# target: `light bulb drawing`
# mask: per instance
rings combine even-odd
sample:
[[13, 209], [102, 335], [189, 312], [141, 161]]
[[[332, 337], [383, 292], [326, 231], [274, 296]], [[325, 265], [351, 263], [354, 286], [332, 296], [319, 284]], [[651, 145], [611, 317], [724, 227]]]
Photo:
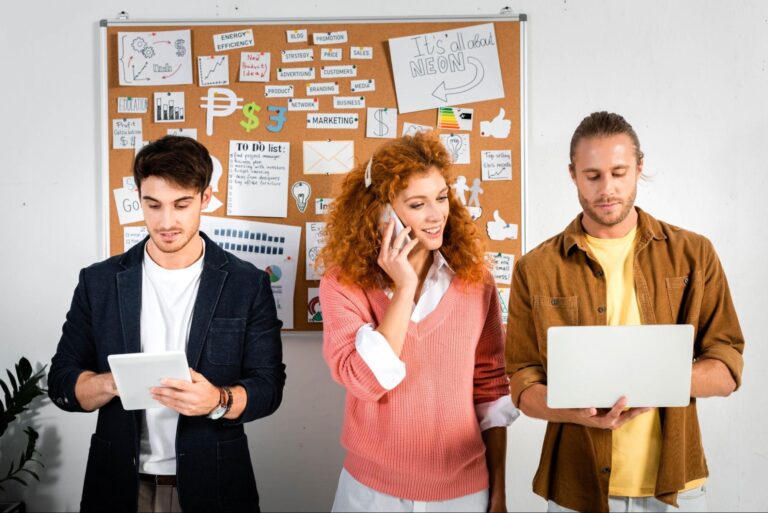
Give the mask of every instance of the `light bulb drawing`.
[[462, 138], [456, 135], [452, 135], [448, 137], [447, 143], [448, 149], [451, 154], [452, 161], [457, 162], [459, 158], [460, 152], [462, 148], [463, 143]]
[[293, 184], [291, 189], [291, 193], [296, 202], [297, 207], [300, 212], [304, 213], [307, 207], [309, 199], [311, 195], [311, 188], [310, 184], [304, 181], [298, 181]]

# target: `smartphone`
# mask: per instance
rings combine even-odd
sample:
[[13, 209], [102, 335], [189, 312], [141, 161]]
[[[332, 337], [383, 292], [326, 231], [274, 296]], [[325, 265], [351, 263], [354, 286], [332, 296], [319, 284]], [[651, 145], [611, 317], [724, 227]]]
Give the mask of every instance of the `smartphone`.
[[[392, 236], [392, 240], [399, 235], [402, 230], [404, 230], [404, 226], [402, 222], [396, 214], [391, 204], [387, 204], [385, 208], [381, 218], [381, 222], [384, 228], [388, 224], [391, 218], [394, 218], [395, 223], [394, 226], [394, 231]], [[404, 241], [405, 244], [410, 241], [410, 237], [406, 234]]]

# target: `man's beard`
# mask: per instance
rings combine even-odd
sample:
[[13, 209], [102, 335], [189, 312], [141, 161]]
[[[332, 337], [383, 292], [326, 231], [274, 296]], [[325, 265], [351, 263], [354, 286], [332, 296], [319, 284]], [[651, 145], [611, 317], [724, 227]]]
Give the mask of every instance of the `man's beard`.
[[609, 217], [612, 215], [602, 215], [595, 209], [589, 203], [579, 192], [578, 197], [585, 214], [593, 221], [602, 226], [610, 227], [619, 224], [626, 219], [634, 207], [637, 191], [636, 187], [625, 201], [617, 198], [606, 198], [599, 203], [611, 203], [619, 200], [622, 208], [617, 217]]

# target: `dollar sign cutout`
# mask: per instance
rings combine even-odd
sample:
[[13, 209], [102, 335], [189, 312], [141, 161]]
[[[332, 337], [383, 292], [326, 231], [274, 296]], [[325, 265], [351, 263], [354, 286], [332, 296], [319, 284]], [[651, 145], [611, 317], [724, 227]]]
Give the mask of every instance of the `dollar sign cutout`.
[[385, 109], [379, 109], [374, 112], [374, 120], [378, 121], [378, 125], [374, 129], [374, 134], [379, 137], [383, 137], [389, 132], [389, 128], [384, 121], [383, 116], [384, 118]]
[[240, 121], [240, 125], [244, 128], [249, 132], [259, 126], [259, 120], [255, 113], [261, 110], [259, 106], [254, 102], [250, 102], [243, 107], [243, 114], [249, 121]]

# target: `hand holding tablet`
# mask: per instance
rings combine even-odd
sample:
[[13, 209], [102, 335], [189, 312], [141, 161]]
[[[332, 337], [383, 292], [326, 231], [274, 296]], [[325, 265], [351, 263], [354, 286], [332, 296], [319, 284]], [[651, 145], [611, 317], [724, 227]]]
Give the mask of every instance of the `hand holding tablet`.
[[183, 351], [170, 351], [159, 353], [133, 353], [108, 356], [108, 360], [121, 401], [125, 410], [133, 410], [159, 408], [164, 406], [153, 398], [150, 389], [154, 387], [163, 386], [160, 381], [165, 378], [176, 379], [191, 382], [192, 380], [186, 356]]

